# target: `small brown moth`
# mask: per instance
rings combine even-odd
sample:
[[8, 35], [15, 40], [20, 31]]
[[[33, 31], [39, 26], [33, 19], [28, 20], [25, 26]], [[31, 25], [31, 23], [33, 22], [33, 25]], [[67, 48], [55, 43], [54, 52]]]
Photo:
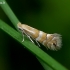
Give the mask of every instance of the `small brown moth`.
[[[20, 30], [22, 33], [23, 34], [23, 37], [24, 37], [24, 33], [31, 40], [32, 43], [34, 43], [32, 39], [34, 39], [38, 45], [38, 46], [40, 46], [38, 42], [39, 42], [44, 45], [45, 47], [51, 49], [51, 50], [57, 50], [61, 48], [61, 35], [56, 33], [53, 34], [49, 34], [39, 30], [25, 24], [21, 24], [21, 23], [19, 23], [17, 24], [18, 29]], [[23, 38], [23, 41], [24, 41], [24, 38]], [[31, 38], [33, 38], [31, 39]]]

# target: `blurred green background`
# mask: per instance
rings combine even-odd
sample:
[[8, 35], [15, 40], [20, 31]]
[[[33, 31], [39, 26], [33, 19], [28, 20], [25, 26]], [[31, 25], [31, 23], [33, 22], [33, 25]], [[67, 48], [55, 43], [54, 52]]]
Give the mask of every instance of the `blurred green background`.
[[[58, 33], [62, 35], [62, 45], [63, 45], [61, 49], [61, 50], [57, 51], [53, 51], [47, 50], [45, 51], [56, 60], [69, 69], [70, 69], [70, 35], [69, 31], [70, 27], [69, 28], [70, 24], [70, 0], [47, 0], [49, 1], [45, 0], [16, 0], [18, 1], [14, 0], [6, 0], [13, 11], [18, 18], [21, 22], [29, 25], [33, 27], [43, 31], [47, 33]], [[0, 70], [24, 70], [22, 69], [26, 70], [31, 69], [31, 70], [36, 69], [44, 70], [43, 69], [41, 65], [38, 61], [34, 55], [33, 55], [19, 44], [13, 39], [5, 33], [4, 32], [0, 30]], [[0, 9], [0, 19], [4, 20], [7, 23], [14, 28], [14, 27], [9, 19], [5, 14], [1, 8]]]

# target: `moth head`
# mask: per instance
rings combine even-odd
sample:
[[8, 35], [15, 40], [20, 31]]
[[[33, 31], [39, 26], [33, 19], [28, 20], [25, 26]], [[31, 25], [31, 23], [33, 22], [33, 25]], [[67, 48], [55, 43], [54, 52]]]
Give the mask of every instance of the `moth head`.
[[51, 35], [52, 37], [52, 38], [47, 44], [48, 48], [52, 50], [57, 50], [61, 48], [62, 44], [61, 39], [61, 35], [59, 34], [54, 33], [56, 34], [52, 34], [48, 37], [50, 38]]
[[22, 24], [19, 22], [17, 25], [18, 29], [21, 31], [23, 31]]

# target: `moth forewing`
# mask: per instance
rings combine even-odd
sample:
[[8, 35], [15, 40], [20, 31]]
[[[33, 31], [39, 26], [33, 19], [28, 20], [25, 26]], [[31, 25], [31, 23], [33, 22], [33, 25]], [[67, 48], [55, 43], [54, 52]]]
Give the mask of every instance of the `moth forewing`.
[[[25, 24], [21, 24], [21, 23], [19, 23], [17, 24], [18, 29], [22, 32], [22, 34], [25, 34], [30, 39], [31, 42], [35, 43], [33, 41], [32, 39], [34, 39], [37, 43], [39, 47], [40, 46], [38, 42], [39, 42], [42, 44], [47, 48], [51, 49], [51, 50], [57, 50], [61, 48], [61, 42], [63, 42], [61, 41], [61, 35], [60, 34], [54, 33], [54, 34], [49, 34], [39, 30], [40, 30], [36, 29]], [[30, 37], [32, 37], [30, 38]], [[33, 38], [31, 39], [31, 38]], [[37, 42], [37, 41], [39, 41]]]

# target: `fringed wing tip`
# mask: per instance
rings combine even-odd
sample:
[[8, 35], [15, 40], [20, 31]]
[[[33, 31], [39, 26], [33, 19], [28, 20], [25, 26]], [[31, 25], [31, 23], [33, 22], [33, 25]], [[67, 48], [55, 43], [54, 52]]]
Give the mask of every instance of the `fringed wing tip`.
[[56, 40], [56, 46], [54, 46], [55, 48], [51, 50], [59, 50], [61, 48], [62, 44], [62, 38], [60, 34], [55, 33], [53, 34], [54, 36], [53, 40]]

